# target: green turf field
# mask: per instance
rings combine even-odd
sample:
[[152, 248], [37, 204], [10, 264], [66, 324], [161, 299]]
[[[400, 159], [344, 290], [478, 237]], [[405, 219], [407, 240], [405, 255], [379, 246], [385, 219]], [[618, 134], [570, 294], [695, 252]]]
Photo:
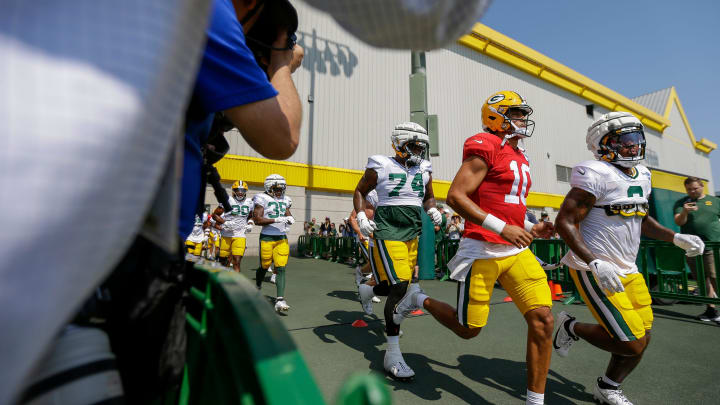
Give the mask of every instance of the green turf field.
[[[440, 403], [445, 404], [523, 404], [526, 390], [525, 351], [526, 324], [513, 303], [502, 303], [505, 292], [497, 288], [493, 295], [489, 322], [477, 338], [465, 342], [440, 325], [429, 315], [408, 319], [402, 324], [403, 336], [400, 343], [406, 362], [416, 373], [415, 382], [402, 383], [386, 378], [394, 404]], [[291, 308], [287, 314], [279, 315], [297, 344], [326, 399], [331, 403], [343, 381], [352, 373], [383, 373], [382, 363], [385, 343], [382, 315], [384, 302], [375, 305], [376, 316], [365, 316], [358, 301], [351, 267], [316, 259], [290, 258], [287, 268], [286, 299]], [[694, 316], [704, 310], [700, 305], [654, 306], [655, 318], [652, 342], [642, 362], [623, 385], [626, 395], [636, 404], [720, 404], [720, 326], [694, 320]], [[603, 374], [609, 355], [580, 340], [572, 348], [568, 358], [553, 356], [545, 400], [547, 404], [593, 404], [591, 392], [595, 379]], [[432, 297], [452, 304], [455, 299], [455, 284], [451, 282], [421, 281], [422, 288]], [[554, 314], [566, 309], [581, 321], [594, 322], [585, 305], [564, 305], [557, 303], [553, 308]], [[257, 257], [246, 257], [242, 263], [243, 274], [254, 281]], [[275, 297], [275, 285], [265, 282], [262, 289], [264, 295]], [[365, 328], [353, 328], [350, 323], [362, 318], [370, 325]]]

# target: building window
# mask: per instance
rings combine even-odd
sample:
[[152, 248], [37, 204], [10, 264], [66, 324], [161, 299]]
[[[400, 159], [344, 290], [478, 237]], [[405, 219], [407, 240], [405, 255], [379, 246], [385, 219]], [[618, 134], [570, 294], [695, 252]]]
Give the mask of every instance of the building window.
[[571, 167], [562, 166], [560, 165], [556, 165], [556, 169], [557, 179], [558, 181], [563, 182], [569, 183], [571, 175], [572, 169]]

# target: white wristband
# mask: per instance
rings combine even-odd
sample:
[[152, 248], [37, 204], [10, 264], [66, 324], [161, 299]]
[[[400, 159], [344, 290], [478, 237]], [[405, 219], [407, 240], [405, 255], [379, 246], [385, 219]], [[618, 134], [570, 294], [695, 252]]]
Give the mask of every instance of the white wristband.
[[481, 225], [482, 227], [495, 233], [500, 234], [504, 228], [507, 222], [505, 222], [489, 213], [488, 213], [485, 219]]
[[531, 232], [535, 224], [530, 221], [526, 219], [525, 218], [524, 224], [524, 228], [527, 232]]

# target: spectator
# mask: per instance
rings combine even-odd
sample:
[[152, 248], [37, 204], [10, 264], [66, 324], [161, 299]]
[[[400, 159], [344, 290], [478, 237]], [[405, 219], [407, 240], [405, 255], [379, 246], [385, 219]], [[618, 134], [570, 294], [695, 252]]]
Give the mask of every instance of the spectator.
[[311, 222], [305, 220], [303, 229], [305, 235], [310, 235], [312, 230], [312, 226]]
[[528, 210], [527, 212], [526, 210], [526, 219], [531, 222], [531, 223], [536, 224], [539, 222], [535, 215], [535, 214]]
[[453, 214], [450, 223], [448, 227], [448, 239], [455, 241], [460, 241], [461, 237], [464, 230], [464, 226], [461, 222], [461, 217], [457, 214]]
[[341, 237], [346, 237], [346, 228], [345, 224], [340, 224], [340, 225], [338, 228], [338, 235]]
[[320, 235], [323, 236], [328, 236], [328, 234], [330, 230], [330, 218], [328, 217], [326, 217], [324, 223], [320, 225]]
[[310, 227], [310, 234], [313, 235], [318, 235], [320, 232], [320, 228], [317, 224], [316, 222], [316, 218], [312, 218], [311, 220]]
[[543, 211], [542, 210], [540, 221], [545, 222], [549, 222], [549, 216], [547, 212]]
[[331, 237], [337, 237], [338, 235], [338, 233], [336, 229], [335, 223], [331, 223], [330, 226], [328, 233], [328, 236]]
[[[687, 196], [677, 200], [674, 206], [674, 222], [681, 227], [681, 233], [699, 236], [704, 242], [711, 241], [720, 241], [720, 198], [704, 194], [704, 182], [699, 178], [691, 176], [684, 181]], [[717, 283], [714, 257], [712, 249], [706, 248], [702, 256], [707, 296], [713, 298], [717, 298]], [[720, 323], [720, 315], [714, 305], [708, 304], [704, 313], [700, 314], [697, 318], [703, 321], [714, 321]], [[694, 257], [685, 257], [693, 275], [697, 280], [697, 271]]]

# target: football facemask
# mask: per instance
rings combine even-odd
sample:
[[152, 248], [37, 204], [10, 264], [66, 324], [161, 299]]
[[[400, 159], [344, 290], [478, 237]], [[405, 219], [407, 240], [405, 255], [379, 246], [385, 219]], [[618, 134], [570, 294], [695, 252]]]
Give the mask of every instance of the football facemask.
[[428, 146], [425, 142], [409, 141], [402, 148], [404, 152], [405, 156], [407, 156], [406, 165], [409, 166], [416, 166], [422, 163], [425, 158]]
[[602, 159], [611, 163], [627, 168], [633, 167], [645, 158], [645, 150], [646, 142], [642, 128], [636, 127], [626, 127], [617, 130], [605, 136], [600, 143], [600, 148], [602, 155]]

